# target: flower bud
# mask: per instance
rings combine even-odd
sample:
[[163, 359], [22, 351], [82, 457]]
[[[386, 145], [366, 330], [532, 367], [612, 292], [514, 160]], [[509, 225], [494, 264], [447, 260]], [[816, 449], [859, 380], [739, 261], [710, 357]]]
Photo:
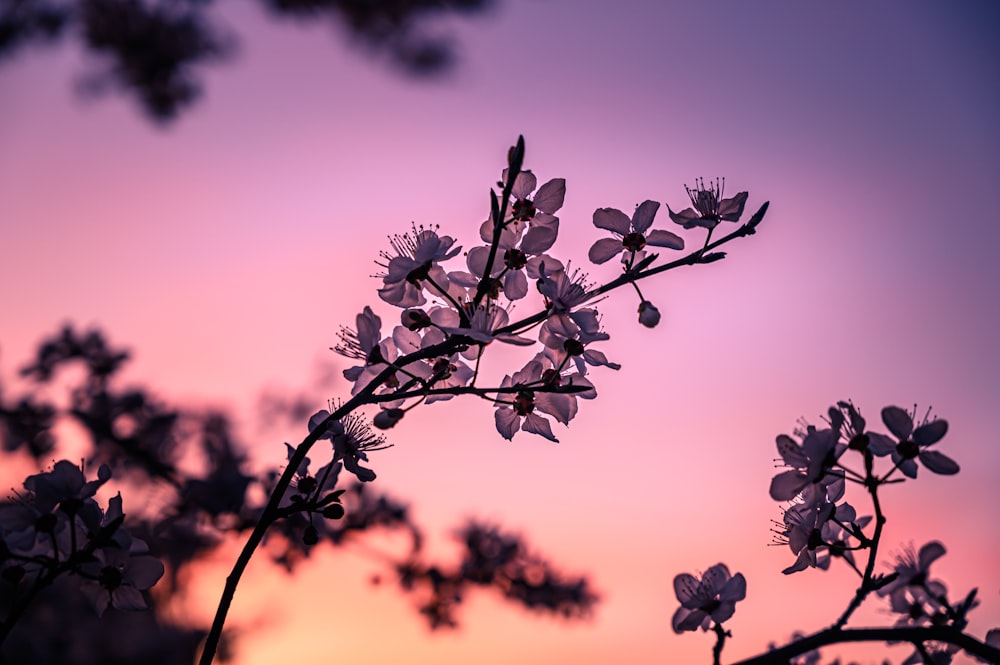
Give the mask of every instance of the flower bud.
[[383, 429], [390, 429], [402, 419], [405, 413], [402, 409], [394, 408], [380, 411], [373, 419], [373, 424], [376, 428]]
[[427, 313], [420, 309], [414, 308], [403, 310], [401, 317], [401, 324], [408, 329], [412, 331], [416, 331], [432, 325], [431, 319]]
[[345, 515], [345, 511], [342, 505], [338, 503], [333, 503], [323, 509], [322, 514], [326, 519], [340, 519]]
[[651, 302], [643, 300], [638, 307], [639, 321], [642, 325], [649, 328], [653, 328], [657, 326], [660, 320], [661, 316], [659, 311]]

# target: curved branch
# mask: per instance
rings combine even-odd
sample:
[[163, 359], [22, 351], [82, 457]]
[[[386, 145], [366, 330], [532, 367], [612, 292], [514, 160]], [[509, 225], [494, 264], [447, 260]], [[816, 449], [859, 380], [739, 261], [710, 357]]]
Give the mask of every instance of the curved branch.
[[785, 646], [754, 657], [736, 662], [731, 665], [787, 665], [790, 659], [816, 649], [834, 644], [869, 642], [909, 642], [916, 645], [928, 641], [944, 642], [958, 647], [987, 663], [1000, 663], [1000, 649], [994, 648], [959, 630], [946, 626], [933, 626], [927, 627], [905, 626], [899, 627], [850, 629], [845, 630], [830, 628], [805, 637]]

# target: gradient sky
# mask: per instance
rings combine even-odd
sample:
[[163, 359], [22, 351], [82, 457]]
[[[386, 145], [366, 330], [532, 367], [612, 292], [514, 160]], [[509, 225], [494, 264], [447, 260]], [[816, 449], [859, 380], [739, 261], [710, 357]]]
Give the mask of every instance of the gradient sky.
[[[635, 294], [622, 292], [599, 305], [612, 340], [602, 347], [623, 369], [592, 374], [601, 397], [584, 407], [556, 445], [523, 434], [506, 444], [493, 429], [492, 409], [476, 400], [417, 409], [391, 435], [396, 446], [373, 459], [381, 487], [414, 502], [415, 516], [429, 526], [433, 546], [447, 552], [449, 529], [474, 515], [503, 522], [572, 572], [588, 573], [604, 598], [591, 622], [574, 624], [530, 616], [486, 597], [471, 598], [459, 633], [430, 635], [407, 601], [365, 582], [373, 567], [360, 553], [321, 553], [291, 581], [258, 561], [236, 602], [234, 628], [244, 627], [239, 662], [385, 663], [707, 662], [711, 636], [672, 634], [673, 576], [724, 562], [748, 578], [748, 599], [737, 607], [725, 660], [752, 655], [797, 630], [813, 631], [832, 623], [853, 594], [855, 581], [846, 569], [781, 576], [793, 555], [767, 544], [780, 508], [766, 494], [774, 468], [774, 438], [802, 416], [814, 421], [837, 399], [852, 399], [873, 422], [884, 405], [931, 407], [952, 426], [940, 448], [964, 467], [958, 477], [921, 477], [886, 492], [886, 553], [939, 538], [949, 551], [934, 567], [956, 597], [979, 585], [982, 601], [970, 629], [979, 636], [1000, 623], [999, 441], [993, 417], [1000, 399], [999, 221], [992, 205], [1000, 178], [1000, 7], [993, 2], [857, 1], [830, 3], [685, 1], [505, 0], [489, 15], [446, 25], [460, 43], [461, 66], [444, 81], [405, 80], [321, 28], [274, 23], [252, 3], [227, 1], [218, 8], [244, 40], [239, 59], [208, 74], [206, 98], [172, 127], [155, 128], [122, 96], [81, 103], [71, 83], [88, 65], [75, 48], [30, 52], [0, 68], [0, 370], [8, 380], [39, 338], [66, 321], [99, 326], [135, 352], [130, 379], [149, 384], [173, 402], [222, 404], [245, 415], [245, 438], [254, 440], [252, 408], [261, 389], [298, 390], [315, 385], [316, 408], [348, 390], [329, 345], [365, 304], [379, 305], [371, 272], [386, 235], [429, 222], [471, 247], [510, 143], [525, 134], [528, 166], [543, 180], [565, 176], [569, 188], [556, 255], [584, 265], [586, 248], [601, 235], [590, 223], [595, 207], [628, 209], [647, 198], [683, 208], [694, 177], [726, 176], [730, 191], [749, 190], [751, 210], [770, 199], [771, 211], [757, 236], [737, 242], [724, 262], [670, 274], [643, 288], [665, 316], [653, 332], [635, 324]], [[208, 567], [200, 587], [206, 603], [215, 601], [226, 571]], [[869, 600], [856, 625], [892, 622], [879, 601]], [[261, 463], [283, 460], [281, 440], [254, 441]], [[614, 276], [614, 263], [590, 270], [594, 281]]]

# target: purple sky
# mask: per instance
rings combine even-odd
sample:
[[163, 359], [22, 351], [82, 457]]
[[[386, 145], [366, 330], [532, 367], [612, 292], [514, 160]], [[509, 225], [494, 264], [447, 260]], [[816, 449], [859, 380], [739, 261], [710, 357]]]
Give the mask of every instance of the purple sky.
[[[495, 433], [487, 404], [457, 402], [418, 410], [391, 434], [396, 446], [373, 459], [383, 487], [413, 499], [417, 516], [437, 528], [438, 546], [448, 546], [447, 528], [474, 514], [508, 523], [570, 569], [591, 574], [605, 600], [583, 627], [532, 618], [485, 599], [472, 601], [462, 633], [429, 638], [416, 615], [389, 590], [371, 593], [359, 554], [326, 553], [291, 583], [258, 567], [237, 615], [250, 626], [267, 607], [287, 605], [288, 615], [244, 642], [243, 664], [266, 663], [280, 650], [291, 658], [333, 652], [330, 662], [653, 662], [708, 657], [711, 638], [670, 632], [673, 575], [723, 562], [748, 576], [748, 599], [737, 608], [727, 658], [751, 655], [797, 630], [813, 631], [831, 623], [854, 592], [849, 570], [781, 576], [792, 554], [767, 545], [778, 506], [767, 497], [776, 434], [790, 431], [799, 415], [815, 421], [834, 400], [852, 398], [873, 422], [884, 405], [931, 407], [953, 427], [941, 447], [964, 467], [958, 478], [924, 477], [888, 492], [886, 552], [937, 538], [950, 550], [934, 567], [957, 596], [978, 584], [983, 602], [971, 627], [978, 636], [1000, 623], [999, 531], [996, 525], [1000, 447], [992, 417], [1000, 400], [998, 220], [989, 203], [1000, 179], [999, 6], [989, 2], [599, 2], [592, 0], [507, 0], [487, 16], [444, 25], [460, 42], [461, 65], [447, 80], [421, 83], [403, 78], [348, 46], [328, 29], [273, 23], [253, 5], [229, 0], [218, 9], [245, 42], [239, 59], [209, 71], [206, 98], [171, 128], [153, 128], [122, 95], [82, 104], [71, 83], [88, 65], [74, 48], [30, 52], [0, 68], [0, 371], [8, 380], [37, 340], [64, 321], [101, 326], [136, 352], [131, 379], [149, 383], [171, 400], [210, 400], [248, 415], [261, 388], [304, 389], [345, 364], [326, 350], [365, 304], [377, 305], [374, 259], [388, 234], [429, 222], [471, 247], [509, 144], [525, 134], [528, 166], [541, 178], [569, 181], [557, 255], [584, 266], [586, 249], [601, 235], [590, 223], [595, 207], [627, 209], [648, 198], [683, 208], [694, 177], [726, 176], [728, 191], [750, 190], [749, 208], [773, 202], [759, 235], [732, 245], [726, 262], [667, 275], [643, 289], [665, 315], [655, 332], [637, 327], [634, 294], [623, 292], [600, 305], [611, 340], [603, 350], [624, 369], [593, 373], [599, 393], [555, 445], [521, 434], [509, 445]], [[316, 408], [347, 390], [337, 377], [316, 390]], [[281, 440], [255, 442], [262, 462], [283, 459]], [[205, 571], [205, 601], [214, 600], [224, 572]], [[875, 600], [859, 624], [892, 620]], [[612, 264], [590, 269], [594, 281], [614, 276]]]

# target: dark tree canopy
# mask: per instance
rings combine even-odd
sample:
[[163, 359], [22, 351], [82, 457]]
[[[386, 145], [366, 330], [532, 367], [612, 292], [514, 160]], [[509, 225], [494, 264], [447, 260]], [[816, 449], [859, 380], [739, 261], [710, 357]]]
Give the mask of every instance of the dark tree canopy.
[[[89, 605], [74, 574], [60, 576], [35, 595], [31, 587], [44, 578], [33, 561], [17, 555], [13, 543], [19, 532], [0, 518], [0, 634], [9, 635], [0, 652], [0, 663], [33, 663], [39, 665], [169, 665], [192, 662], [206, 633], [205, 627], [175, 624], [176, 612], [165, 611], [175, 597], [184, 597], [185, 586], [196, 583], [187, 572], [192, 564], [210, 555], [225, 539], [243, 538], [257, 521], [264, 505], [255, 496], [267, 496], [280, 473], [278, 466], [252, 475], [246, 446], [238, 440], [229, 413], [168, 406], [148, 388], [121, 385], [120, 372], [130, 359], [127, 351], [111, 346], [100, 331], [80, 332], [70, 325], [40, 343], [34, 358], [20, 370], [27, 387], [14, 396], [11, 383], [0, 380], [0, 466], [16, 457], [33, 460], [38, 469], [49, 469], [60, 448], [58, 422], [74, 422], [88, 438], [84, 474], [91, 478], [98, 464], [107, 464], [113, 484], [129, 488], [124, 500], [125, 527], [164, 563], [165, 576], [153, 590], [144, 592], [150, 612], [125, 612], [112, 608], [99, 617]], [[402, 552], [382, 553], [386, 579], [393, 579], [432, 628], [457, 628], [462, 600], [475, 590], [489, 590], [516, 606], [573, 620], [590, 614], [598, 599], [586, 577], [566, 575], [530, 548], [523, 539], [497, 526], [472, 520], [456, 530], [457, 560], [445, 564], [429, 559], [423, 549], [424, 537], [408, 506], [365, 483], [342, 481], [343, 492], [336, 509], [322, 519], [292, 510], [270, 531], [264, 552], [290, 574], [318, 548], [337, 548], [359, 542], [375, 531], [395, 531], [404, 536]], [[305, 426], [301, 397], [278, 399], [269, 395], [266, 417]], [[0, 501], [0, 516], [30, 502], [30, 491], [18, 489], [16, 495]], [[288, 498], [294, 503], [305, 482], [304, 476]], [[83, 373], [63, 371], [69, 366], [83, 367]], [[201, 460], [197, 469], [181, 461]], [[30, 606], [20, 603], [32, 593]]]
[[[238, 37], [223, 29], [213, 15], [213, 0], [0, 0], [0, 59], [9, 59], [29, 45], [52, 45], [64, 39], [80, 39], [83, 48], [98, 59], [101, 67], [86, 79], [84, 89], [93, 93], [118, 88], [136, 97], [149, 117], [161, 122], [171, 120], [198, 98], [202, 91], [200, 69], [207, 64], [233, 55]], [[455, 49], [451, 39], [430, 34], [426, 28], [438, 17], [453, 14], [473, 14], [488, 9], [493, 0], [259, 0], [275, 18], [340, 25], [361, 45], [376, 54], [383, 55], [403, 71], [416, 75], [440, 74], [455, 63]]]

